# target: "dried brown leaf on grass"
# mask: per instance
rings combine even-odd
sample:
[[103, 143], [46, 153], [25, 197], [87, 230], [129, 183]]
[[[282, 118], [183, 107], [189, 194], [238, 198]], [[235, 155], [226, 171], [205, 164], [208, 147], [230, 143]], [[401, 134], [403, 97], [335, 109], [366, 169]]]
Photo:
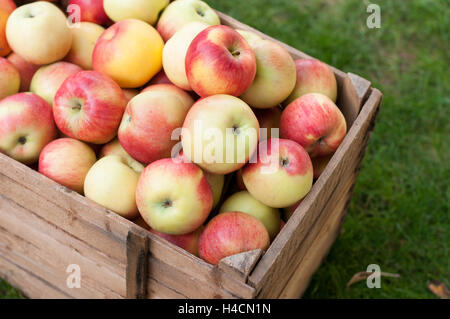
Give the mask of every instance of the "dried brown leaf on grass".
[[[375, 272], [359, 272], [355, 274], [354, 274], [347, 284], [347, 289], [352, 285], [358, 282], [365, 280], [371, 275]], [[384, 272], [380, 272], [380, 276], [395, 278], [399, 278], [400, 276], [399, 274], [395, 274]]]
[[442, 299], [450, 299], [450, 291], [447, 286], [443, 283], [438, 281], [431, 281], [428, 285], [428, 289], [434, 294]]

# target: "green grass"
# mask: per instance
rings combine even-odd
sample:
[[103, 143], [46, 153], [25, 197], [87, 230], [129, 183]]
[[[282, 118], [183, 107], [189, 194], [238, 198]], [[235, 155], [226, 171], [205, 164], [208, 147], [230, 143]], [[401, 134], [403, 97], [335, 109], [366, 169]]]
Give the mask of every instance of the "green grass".
[[[381, 7], [381, 29], [368, 29], [366, 25], [368, 1], [354, 0], [207, 0], [209, 4], [231, 16], [342, 70], [358, 74], [368, 79], [384, 93], [382, 108], [364, 160], [352, 203], [341, 233], [325, 262], [315, 275], [305, 298], [434, 298], [427, 288], [429, 280], [440, 280], [450, 285], [450, 271], [448, 246], [450, 242], [449, 201], [450, 160], [449, 155], [450, 84], [449, 67], [450, 2], [446, 0], [372, 1]], [[346, 290], [346, 284], [355, 272], [363, 271], [372, 263], [379, 264], [382, 271], [401, 274], [400, 278], [382, 278], [382, 289], [369, 289], [362, 281]], [[0, 296], [15, 297], [17, 293], [0, 281]]]

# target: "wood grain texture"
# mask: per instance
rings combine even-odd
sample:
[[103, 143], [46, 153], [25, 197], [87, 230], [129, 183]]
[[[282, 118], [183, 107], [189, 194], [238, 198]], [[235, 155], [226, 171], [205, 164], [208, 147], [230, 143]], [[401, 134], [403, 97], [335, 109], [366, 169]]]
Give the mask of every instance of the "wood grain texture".
[[126, 277], [127, 299], [144, 299], [147, 297], [148, 255], [148, 236], [143, 230], [137, 227], [132, 227], [127, 237], [127, 260]]
[[264, 253], [264, 251], [260, 249], [254, 250], [238, 254], [226, 257], [221, 260], [218, 265], [218, 268], [224, 272], [229, 274], [233, 277], [240, 278], [244, 284], [247, 280], [249, 275], [256, 265], [256, 264]]
[[281, 232], [275, 239], [250, 276], [248, 281], [258, 291], [258, 297], [263, 298], [270, 295], [274, 286], [286, 281], [286, 272], [292, 260], [302, 258], [298, 253], [304, 240], [322, 213], [329, 214], [325, 209], [328, 204], [332, 199], [333, 194], [340, 193], [342, 186], [342, 181], [349, 177], [356, 168], [356, 163], [362, 159], [359, 155], [363, 149], [363, 144], [371, 127], [371, 122], [375, 118], [381, 98], [381, 94], [378, 90], [374, 89], [370, 97], [341, 145], [320, 177], [314, 185], [312, 189], [299, 206]]

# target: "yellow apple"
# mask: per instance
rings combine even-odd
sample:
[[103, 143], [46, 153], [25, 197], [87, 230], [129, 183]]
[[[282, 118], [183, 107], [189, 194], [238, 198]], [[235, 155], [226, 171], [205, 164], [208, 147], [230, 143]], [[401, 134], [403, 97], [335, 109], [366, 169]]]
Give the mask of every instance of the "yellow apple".
[[71, 47], [72, 41], [72, 34], [66, 20], [66, 17], [62, 11], [52, 3], [43, 1], [39, 1], [21, 6], [12, 12], [8, 20], [6, 28], [6, 34], [8, 42], [13, 51], [17, 53], [29, 62], [40, 65], [52, 63], [62, 59], [67, 54]]
[[79, 27], [71, 28], [73, 39], [72, 46], [68, 54], [65, 58], [65, 60], [72, 63], [77, 65], [86, 70], [92, 70], [92, 56], [95, 45], [98, 39], [105, 30], [102, 26], [89, 22], [80, 22]]
[[140, 174], [131, 168], [123, 157], [116, 155], [111, 155], [102, 158], [94, 164], [87, 174], [84, 184], [84, 192], [86, 197], [126, 218], [130, 219], [135, 218], [138, 214], [135, 198], [136, 189]]
[[169, 4], [169, 0], [149, 0], [104, 0], [103, 3], [104, 9], [109, 18], [116, 22], [123, 20], [132, 18], [141, 20], [153, 25], [155, 24], [158, 18], [161, 11]]

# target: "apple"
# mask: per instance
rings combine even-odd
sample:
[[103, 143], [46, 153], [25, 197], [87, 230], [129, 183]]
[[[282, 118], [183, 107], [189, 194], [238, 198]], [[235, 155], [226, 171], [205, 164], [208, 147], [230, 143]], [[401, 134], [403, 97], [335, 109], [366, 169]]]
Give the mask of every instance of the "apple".
[[296, 84], [296, 69], [294, 61], [286, 49], [277, 43], [271, 40], [266, 40], [249, 31], [236, 30], [247, 40], [255, 55], [257, 67], [255, 78], [253, 82], [247, 90], [241, 95], [241, 99], [254, 108], [265, 109], [275, 107], [281, 103], [290, 95]]
[[6, 32], [7, 40], [12, 50], [21, 56], [30, 63], [42, 65], [52, 63], [62, 59], [70, 50], [72, 43], [72, 35], [70, 29], [67, 24], [66, 17], [62, 11], [52, 3], [43, 1], [39, 1], [21, 6], [11, 13], [7, 23]]
[[278, 233], [280, 229], [281, 219], [279, 210], [275, 208], [270, 207], [262, 203], [251, 195], [248, 191], [242, 191], [234, 194], [227, 198], [220, 208], [219, 213], [231, 212], [236, 211], [246, 213], [255, 217], [263, 223], [268, 232], [270, 239], [273, 240]]
[[164, 11], [158, 21], [157, 28], [163, 39], [166, 42], [179, 30], [188, 23], [196, 21], [205, 23], [209, 25], [220, 25], [220, 19], [215, 11], [204, 2], [199, 0], [178, 0], [170, 3]]
[[148, 86], [156, 84], [173, 84], [169, 79], [165, 73], [163, 68], [162, 70], [155, 75], [148, 84]]
[[[212, 190], [213, 194], [213, 209], [217, 206], [221, 198], [225, 183], [225, 176], [223, 175], [215, 174], [207, 172], [209, 171], [203, 170], [203, 172]], [[173, 154], [172, 153], [172, 158], [179, 159], [190, 164], [191, 160], [185, 157], [182, 148], [178, 153], [177, 155]]]
[[207, 262], [216, 265], [224, 258], [233, 255], [257, 249], [265, 250], [269, 247], [270, 241], [269, 234], [261, 221], [251, 215], [240, 212], [225, 212], [214, 217], [206, 226], [200, 237], [199, 244], [199, 256]]
[[34, 75], [31, 82], [30, 89], [31, 92], [35, 93], [43, 98], [52, 106], [56, 93], [62, 84], [68, 77], [83, 70], [78, 66], [74, 64], [66, 62], [57, 62], [46, 66], [42, 66]]
[[305, 59], [300, 59], [295, 61], [297, 76], [296, 85], [289, 97], [288, 97], [284, 103], [285, 107], [299, 97], [308, 93], [320, 93], [326, 95], [335, 103], [337, 99], [337, 83], [336, 78], [331, 68], [326, 64], [318, 60], [310, 58]]
[[14, 1], [12, 0], [0, 0], [0, 10], [3, 10], [9, 13], [13, 12], [17, 7]]
[[20, 92], [28, 92], [30, 88], [30, 84], [35, 72], [40, 68], [40, 66], [29, 62], [24, 59], [16, 53], [12, 52], [7, 58], [16, 68], [19, 72], [20, 76]]
[[125, 151], [135, 159], [145, 164], [148, 164], [159, 159], [170, 157], [172, 152], [172, 148], [177, 144], [177, 140], [171, 138], [174, 130], [182, 127], [185, 118], [194, 101], [187, 93], [174, 85], [166, 84], [157, 84], [149, 87], [140, 94], [133, 98], [128, 104], [118, 131], [118, 138]]
[[162, 69], [162, 52], [164, 43], [161, 37], [155, 29], [150, 25], [142, 21], [134, 19], [127, 19], [116, 23], [110, 27], [101, 35], [96, 44], [93, 53], [92, 61], [94, 70], [105, 74], [109, 76], [114, 80], [123, 88], [134, 88], [139, 87], [145, 84], [156, 74]]
[[127, 103], [125, 96], [120, 87], [112, 80], [103, 74], [93, 71], [81, 71], [67, 78], [58, 90], [54, 99], [53, 108], [55, 121], [60, 131], [70, 137], [96, 144], [103, 144], [109, 142], [115, 137]]
[[135, 89], [122, 89], [123, 92], [126, 98], [127, 102], [128, 102], [137, 95], [139, 94], [139, 91]]
[[87, 174], [90, 169], [95, 163], [97, 159], [94, 151], [86, 144], [77, 140], [69, 138], [61, 138], [51, 142], [45, 146], [40, 155], [39, 160], [39, 172], [62, 185], [67, 187], [81, 194], [83, 193], [84, 181]]
[[6, 36], [6, 26], [9, 15], [16, 9], [16, 4], [11, 0], [0, 0], [0, 57], [7, 56], [11, 51], [11, 50], [8, 44]]
[[171, 235], [159, 232], [150, 228], [150, 232], [154, 233], [156, 235], [163, 238], [173, 244], [185, 250], [198, 257], [198, 247], [199, 239], [204, 228], [202, 225], [198, 229], [190, 233], [182, 235]]
[[105, 30], [102, 26], [89, 22], [81, 22], [78, 27], [71, 28], [73, 40], [72, 46], [69, 52], [65, 58], [65, 60], [72, 63], [77, 65], [86, 70], [92, 70], [92, 56], [96, 42]]
[[211, 187], [213, 194], [213, 207], [211, 208], [215, 208], [218, 204], [221, 198], [223, 189], [224, 187], [225, 177], [224, 175], [214, 174], [204, 171], [204, 174], [208, 182]]
[[172, 83], [185, 90], [191, 90], [191, 87], [188, 81], [185, 68], [185, 60], [187, 51], [191, 43], [198, 34], [210, 25], [197, 21], [195, 22], [191, 22], [184, 26], [171, 37], [166, 43], [163, 50], [163, 68], [165, 73]]
[[147, 166], [140, 177], [136, 193], [136, 200], [139, 211], [146, 223], [153, 229], [157, 231], [172, 235], [181, 235], [189, 233], [199, 228], [205, 221], [210, 213], [213, 203], [213, 194], [210, 186], [204, 174], [200, 168], [192, 163], [187, 163], [168, 158], [156, 161]]
[[260, 127], [260, 140], [264, 139], [277, 138], [279, 137], [279, 132], [280, 122], [282, 110], [279, 106], [267, 109], [253, 109], [254, 112], [258, 120]]
[[283, 220], [281, 220], [280, 233], [281, 231], [284, 227], [286, 224]]
[[136, 189], [140, 174], [129, 166], [123, 157], [115, 155], [111, 155], [102, 158], [93, 165], [86, 176], [84, 184], [84, 192], [86, 197], [128, 219], [132, 219], [138, 216], [138, 212], [135, 200]]
[[132, 158], [123, 148], [120, 144], [119, 140], [118, 139], [114, 139], [114, 140], [103, 146], [100, 152], [100, 156], [101, 158], [106, 156], [113, 155], [117, 155], [122, 157], [126, 162], [128, 166], [129, 166], [137, 172], [140, 173], [145, 169], [144, 165]]
[[237, 170], [244, 166], [256, 149], [258, 143], [259, 125], [255, 115], [247, 104], [238, 98], [230, 95], [226, 95], [220, 94], [201, 99], [194, 104], [187, 115], [182, 130], [182, 145], [185, 156], [191, 161], [197, 164], [205, 170], [211, 173], [224, 175]]
[[129, 0], [125, 1], [121, 0], [104, 0], [103, 3], [106, 14], [114, 21], [116, 22], [127, 19], [138, 19], [146, 22], [152, 25], [156, 23], [161, 12], [169, 3], [169, 0]]
[[9, 16], [16, 8], [16, 7], [15, 3], [11, 0], [0, 0], [0, 57], [2, 57], [8, 55], [11, 51], [6, 38], [6, 26]]
[[316, 157], [325, 156], [335, 152], [345, 137], [347, 128], [345, 119], [342, 113], [332, 100], [320, 93], [309, 93], [298, 98], [288, 105], [282, 114], [280, 122], [280, 137], [295, 141], [304, 147], [311, 157]]
[[185, 65], [187, 77], [191, 87], [199, 96], [204, 97], [217, 94], [226, 94], [238, 96], [244, 93], [250, 86], [254, 80], [257, 69], [255, 55], [245, 39], [235, 30], [227, 26], [220, 25], [218, 26], [212, 26], [200, 32], [191, 43], [186, 54]]
[[36, 162], [42, 149], [56, 136], [56, 131], [53, 119], [52, 108], [46, 101], [37, 95], [32, 93], [19, 93], [5, 98], [0, 101], [0, 151], [16, 160], [28, 165]]
[[295, 203], [304, 197], [311, 190], [313, 179], [313, 169], [310, 157], [303, 147], [294, 141], [283, 139], [272, 138], [272, 139], [262, 141], [259, 146], [256, 160], [248, 164], [243, 170], [242, 174], [245, 185], [250, 194], [264, 204], [270, 207], [281, 208], [289, 206]]
[[313, 166], [314, 174], [314, 179], [318, 179], [323, 172], [334, 154], [334, 153], [328, 155], [320, 157], [315, 157], [311, 158]]
[[79, 7], [81, 16], [80, 17], [82, 22], [89, 22], [101, 25], [105, 25], [110, 23], [110, 19], [106, 14], [104, 8], [104, 0], [70, 0], [67, 5], [76, 5]]
[[18, 93], [20, 88], [20, 75], [18, 71], [12, 63], [6, 59], [0, 56], [0, 79], [1, 77], [0, 86], [0, 100], [8, 96]]

